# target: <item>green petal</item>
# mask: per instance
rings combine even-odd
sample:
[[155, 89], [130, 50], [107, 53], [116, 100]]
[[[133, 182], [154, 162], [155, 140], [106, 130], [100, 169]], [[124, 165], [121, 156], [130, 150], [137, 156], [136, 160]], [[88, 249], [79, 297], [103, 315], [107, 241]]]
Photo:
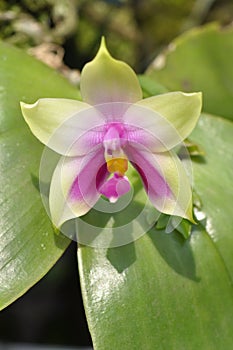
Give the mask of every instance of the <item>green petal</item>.
[[163, 173], [163, 175], [173, 194], [172, 198], [167, 198], [164, 204], [163, 212], [167, 214], [175, 216], [179, 216], [189, 220], [195, 224], [192, 213], [192, 194], [190, 182], [186, 172], [182, 163], [178, 157], [174, 152], [170, 151], [171, 152], [156, 154], [156, 160], [159, 166]]
[[77, 176], [79, 164], [80, 163], [78, 158], [68, 157], [61, 157], [56, 167], [52, 177], [50, 189], [49, 200], [49, 207], [50, 211], [51, 219], [55, 227], [60, 228], [62, 224], [66, 221], [74, 218], [81, 215], [85, 214], [90, 209], [83, 200], [78, 206], [76, 203], [76, 208], [68, 202], [68, 195], [73, 182]]
[[137, 104], [141, 105], [151, 109], [157, 112], [173, 125], [179, 134], [182, 140], [188, 137], [194, 128], [199, 118], [201, 110], [202, 102], [202, 96], [201, 92], [195, 93], [172, 92], [170, 93], [162, 94], [139, 101]]
[[43, 144], [47, 145], [51, 137], [57, 128], [69, 118], [76, 113], [80, 111], [91, 107], [88, 104], [75, 100], [68, 99], [52, 98], [39, 99], [39, 100], [33, 104], [26, 104], [21, 101], [21, 109], [25, 120], [29, 126], [32, 132]]
[[100, 48], [95, 58], [90, 63], [86, 64], [82, 71], [80, 85], [81, 94], [84, 101], [93, 105], [111, 102], [124, 102], [133, 103], [140, 100], [142, 97], [142, 91], [135, 73], [126, 63], [115, 59], [110, 55], [106, 47], [104, 37], [101, 42]]
[[178, 157], [174, 152], [170, 151], [171, 152], [156, 154], [156, 159], [162, 170], [165, 178], [173, 194], [174, 195], [165, 202], [164, 213], [175, 216], [179, 216], [187, 219], [192, 222], [195, 223], [192, 212], [192, 194], [190, 182], [186, 172], [182, 163]]

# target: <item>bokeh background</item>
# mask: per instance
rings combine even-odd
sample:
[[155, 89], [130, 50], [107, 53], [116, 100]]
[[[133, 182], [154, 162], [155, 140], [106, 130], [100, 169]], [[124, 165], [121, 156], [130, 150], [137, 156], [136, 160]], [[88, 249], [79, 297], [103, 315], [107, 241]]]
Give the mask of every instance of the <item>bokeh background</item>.
[[[142, 74], [158, 53], [170, 43], [175, 37], [192, 28], [215, 20], [225, 27], [233, 22], [233, 0], [110, 0], [106, 1], [76, 0], [32, 0], [10, 1], [0, 0], [0, 39], [21, 48], [60, 72], [67, 77], [71, 83], [78, 86], [80, 77], [80, 71], [85, 63], [94, 57], [103, 34], [106, 38], [108, 47], [113, 56], [129, 63], [138, 73]], [[64, 255], [51, 271], [35, 286], [22, 297], [0, 313], [0, 345], [6, 343], [23, 343], [52, 344], [82, 346], [90, 346], [91, 342], [86, 323], [79, 284], [76, 254], [76, 246], [73, 242]]]

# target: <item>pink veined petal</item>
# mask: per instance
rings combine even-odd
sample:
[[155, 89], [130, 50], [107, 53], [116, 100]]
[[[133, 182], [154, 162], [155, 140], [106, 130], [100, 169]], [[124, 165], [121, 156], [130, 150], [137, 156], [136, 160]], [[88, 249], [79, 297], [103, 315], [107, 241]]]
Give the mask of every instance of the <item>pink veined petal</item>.
[[183, 141], [183, 138], [176, 129], [173, 124], [159, 113], [136, 103], [129, 106], [122, 117], [122, 123], [124, 123], [127, 136], [125, 136], [129, 142], [137, 143], [144, 146], [153, 152], [165, 152], [175, 147], [175, 146]]
[[96, 110], [103, 115], [107, 123], [114, 123], [114, 122], [118, 123], [122, 122], [124, 114], [129, 108], [131, 105], [132, 107], [132, 103], [126, 102], [116, 102], [112, 101], [114, 102], [106, 102], [101, 104], [95, 105]]
[[73, 218], [81, 216], [87, 213], [96, 203], [100, 196], [99, 189], [107, 177], [108, 173], [105, 163], [103, 146], [100, 146], [93, 151], [82, 157], [61, 157], [61, 158], [54, 172], [51, 183], [50, 189], [49, 202], [51, 217], [52, 221], [56, 227], [60, 227], [64, 222]]
[[182, 140], [188, 137], [196, 125], [200, 115], [202, 103], [202, 93], [185, 93], [177, 91], [150, 97], [137, 102], [137, 105], [143, 106], [158, 113], [166, 119], [169, 123], [173, 125], [175, 129], [179, 132]]
[[80, 156], [84, 155], [92, 150], [99, 144], [103, 142], [103, 139], [106, 128], [106, 119], [100, 111], [93, 107], [83, 110], [79, 111], [71, 117], [64, 121], [55, 131], [49, 140], [46, 146], [63, 155], [71, 157], [76, 156]]
[[115, 203], [118, 199], [120, 197], [130, 191], [130, 184], [127, 177], [125, 176], [119, 176], [115, 173], [114, 176], [103, 183], [103, 184], [99, 189], [100, 193], [102, 194], [109, 199], [110, 202]]
[[161, 212], [171, 215], [180, 216], [193, 222], [192, 211], [192, 195], [189, 180], [181, 162], [175, 153], [171, 152], [165, 152], [156, 154], [149, 151], [142, 147], [135, 147], [128, 145], [125, 151], [130, 161], [139, 173], [142, 179], [144, 186], [153, 205]]
[[34, 135], [45, 145], [61, 155], [70, 156], [77, 156], [84, 155], [87, 153], [97, 145], [102, 142], [107, 121], [107, 117], [101, 110], [94, 107], [83, 102], [65, 99], [40, 99], [34, 104], [30, 105], [21, 103], [21, 106], [24, 117]]

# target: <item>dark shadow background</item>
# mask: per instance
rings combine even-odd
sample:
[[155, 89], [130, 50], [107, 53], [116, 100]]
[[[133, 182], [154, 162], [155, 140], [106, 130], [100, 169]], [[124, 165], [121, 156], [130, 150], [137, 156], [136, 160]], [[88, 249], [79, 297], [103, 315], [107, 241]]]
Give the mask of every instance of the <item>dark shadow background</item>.
[[27, 293], [4, 310], [0, 312], [0, 342], [6, 342], [46, 344], [56, 344], [68, 346], [91, 346], [91, 340], [87, 326], [85, 315], [82, 302], [77, 265], [76, 250], [76, 243], [72, 242], [68, 249], [61, 258], [45, 277], [27, 292]]

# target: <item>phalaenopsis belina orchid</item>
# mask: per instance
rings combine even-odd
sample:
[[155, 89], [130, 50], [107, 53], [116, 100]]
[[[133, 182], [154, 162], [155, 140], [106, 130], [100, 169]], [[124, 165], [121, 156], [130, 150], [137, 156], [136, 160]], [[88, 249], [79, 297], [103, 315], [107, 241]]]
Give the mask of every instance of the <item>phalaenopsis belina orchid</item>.
[[52, 176], [49, 195], [49, 206], [52, 220], [54, 225], [59, 228], [68, 220], [86, 214], [96, 203], [101, 196], [105, 196], [109, 201], [113, 203], [130, 190], [131, 185], [127, 173], [129, 161], [136, 170], [140, 176], [151, 203], [160, 212], [181, 217], [193, 221], [192, 212], [192, 194], [190, 182], [182, 163], [174, 150], [192, 131], [198, 120], [201, 108], [201, 93], [193, 93], [173, 92], [142, 99], [142, 92], [136, 74], [126, 63], [112, 58], [106, 47], [104, 38], [102, 40], [100, 48], [95, 58], [82, 69], [80, 88], [83, 101], [65, 99], [47, 98], [40, 99], [33, 104], [21, 103], [22, 113], [32, 132], [41, 142], [61, 156]]

